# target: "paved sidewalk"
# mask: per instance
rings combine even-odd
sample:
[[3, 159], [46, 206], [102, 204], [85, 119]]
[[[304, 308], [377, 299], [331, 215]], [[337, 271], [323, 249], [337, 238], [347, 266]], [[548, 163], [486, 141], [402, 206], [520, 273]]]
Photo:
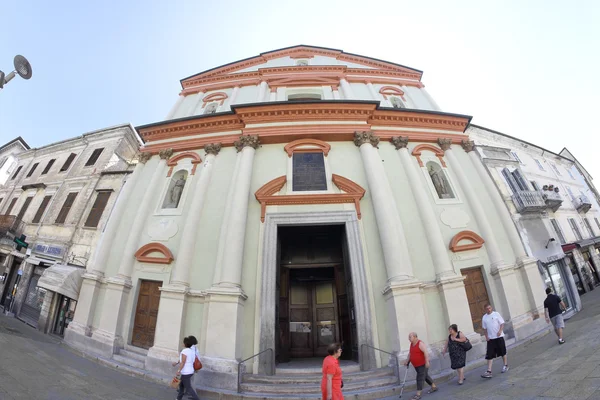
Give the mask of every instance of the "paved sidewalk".
[[79, 356], [73, 352], [57, 338], [43, 334], [16, 319], [0, 314], [0, 400], [15, 400], [19, 399], [36, 400], [163, 400], [175, 399], [176, 395], [175, 390], [143, 379], [131, 377]]
[[[461, 387], [457, 383], [457, 378], [440, 385], [440, 390], [433, 394], [423, 394], [423, 400], [454, 399], [491, 399], [498, 400], [521, 399], [600, 399], [600, 287], [582, 297], [583, 310], [566, 322], [566, 328], [564, 332], [565, 344], [559, 345], [556, 336], [553, 332], [533, 342], [508, 352], [509, 372], [501, 374], [502, 361], [498, 359], [493, 362], [493, 379], [484, 379], [479, 376], [486, 370], [485, 366], [466, 373], [466, 381]], [[415, 392], [409, 390], [403, 394], [403, 400], [411, 399]]]

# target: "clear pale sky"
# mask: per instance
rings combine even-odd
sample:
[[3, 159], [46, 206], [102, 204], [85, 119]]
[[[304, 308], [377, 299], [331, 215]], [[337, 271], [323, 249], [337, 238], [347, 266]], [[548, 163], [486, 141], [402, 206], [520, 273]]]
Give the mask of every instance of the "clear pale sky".
[[567, 146], [600, 183], [598, 116], [600, 112], [600, 1], [402, 1], [306, 0], [200, 1], [159, 0], [129, 1], [53, 1], [32, 0], [27, 2], [3, 1], [0, 10], [0, 69], [7, 73], [11, 70], [13, 56], [20, 53], [30, 59], [34, 75], [28, 82], [17, 77], [0, 92], [0, 143], [21, 135], [33, 148], [120, 123], [131, 122], [134, 126], [163, 120], [178, 96], [180, 79], [207, 69], [278, 48], [301, 44], [329, 47], [398, 63], [424, 71], [423, 83], [444, 111], [472, 115], [474, 123], [529, 141], [556, 152]]

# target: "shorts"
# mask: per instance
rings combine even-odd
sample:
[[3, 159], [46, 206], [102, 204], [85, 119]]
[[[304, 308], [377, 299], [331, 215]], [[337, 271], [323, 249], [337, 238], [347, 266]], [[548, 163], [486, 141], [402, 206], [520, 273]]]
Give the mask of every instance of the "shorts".
[[501, 357], [505, 356], [507, 352], [506, 350], [505, 341], [503, 337], [494, 339], [490, 339], [487, 343], [487, 351], [485, 359], [487, 360], [491, 360], [497, 357]]
[[550, 318], [553, 325], [555, 329], [557, 329], [564, 328], [565, 326], [564, 319], [562, 314], [559, 314], [555, 316], [551, 318]]

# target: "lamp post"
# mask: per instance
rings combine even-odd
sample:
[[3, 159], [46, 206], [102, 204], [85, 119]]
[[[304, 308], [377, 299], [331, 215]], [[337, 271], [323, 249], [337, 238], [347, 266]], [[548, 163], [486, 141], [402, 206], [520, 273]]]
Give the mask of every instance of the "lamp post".
[[3, 71], [0, 70], [0, 89], [4, 88], [4, 85], [11, 81], [17, 74], [22, 78], [26, 80], [30, 79], [32, 75], [32, 69], [30, 64], [26, 58], [21, 55], [14, 56], [14, 70], [7, 75], [5, 75]]

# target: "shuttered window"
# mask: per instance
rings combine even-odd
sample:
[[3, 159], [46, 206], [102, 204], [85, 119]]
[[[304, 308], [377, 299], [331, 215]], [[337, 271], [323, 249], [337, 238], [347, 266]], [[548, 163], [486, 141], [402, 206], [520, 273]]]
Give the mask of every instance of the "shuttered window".
[[18, 198], [13, 198], [10, 203], [8, 208], [6, 212], [6, 215], [11, 215], [11, 212]]
[[560, 226], [558, 222], [554, 219], [550, 219], [552, 225], [558, 237], [561, 244], [565, 244], [566, 242], [564, 235]]
[[514, 195], [517, 193], [519, 189], [515, 180], [513, 176], [507, 168], [502, 169], [502, 173], [510, 188]]
[[61, 172], [67, 171], [72, 163], [76, 156], [76, 154], [75, 153], [71, 153], [61, 168], [60, 171]]
[[95, 164], [103, 150], [103, 148], [98, 148], [100, 149], [95, 149], [90, 157], [86, 163], [85, 166], [92, 166]]
[[55, 159], [51, 159], [47, 164], [43, 171], [42, 171], [41, 175], [43, 175], [47, 174], [54, 163], [55, 161]]
[[582, 236], [576, 223], [574, 219], [573, 218], [569, 218], [568, 220], [571, 227], [574, 233], [577, 240], [582, 240]]
[[588, 231], [590, 235], [590, 237], [594, 237], [594, 232], [590, 223], [588, 219], [589, 218], [583, 218], [585, 224]]
[[38, 167], [39, 163], [35, 163], [29, 171], [26, 177], [31, 177], [37, 167]]
[[109, 198], [112, 192], [98, 192], [96, 199], [85, 223], [85, 227], [97, 227], [101, 217], [103, 213]]
[[[594, 218], [597, 226], [598, 226], [599, 231], [600, 229], [600, 220], [599, 222], [598, 218]], [[0, 203], [1, 205], [1, 201], [0, 199]]]
[[64, 223], [73, 204], [78, 194], [77, 192], [72, 192], [74, 193], [69, 193], [67, 197], [55, 222], [55, 223], [59, 224], [63, 224]]
[[13, 180], [17, 177], [20, 172], [22, 168], [22, 166], [19, 166], [11, 178], [11, 180]]
[[521, 173], [517, 168], [516, 170], [512, 172], [513, 177], [514, 177], [517, 184], [522, 191], [529, 191], [530, 189], [528, 185], [527, 186], [527, 182], [524, 178]]
[[28, 208], [33, 198], [33, 196], [31, 197], [27, 197], [17, 217], [18, 219], [22, 219]]
[[52, 196], [45, 196], [40, 205], [32, 221], [32, 223], [38, 223], [40, 222], [47, 207], [50, 201]]

